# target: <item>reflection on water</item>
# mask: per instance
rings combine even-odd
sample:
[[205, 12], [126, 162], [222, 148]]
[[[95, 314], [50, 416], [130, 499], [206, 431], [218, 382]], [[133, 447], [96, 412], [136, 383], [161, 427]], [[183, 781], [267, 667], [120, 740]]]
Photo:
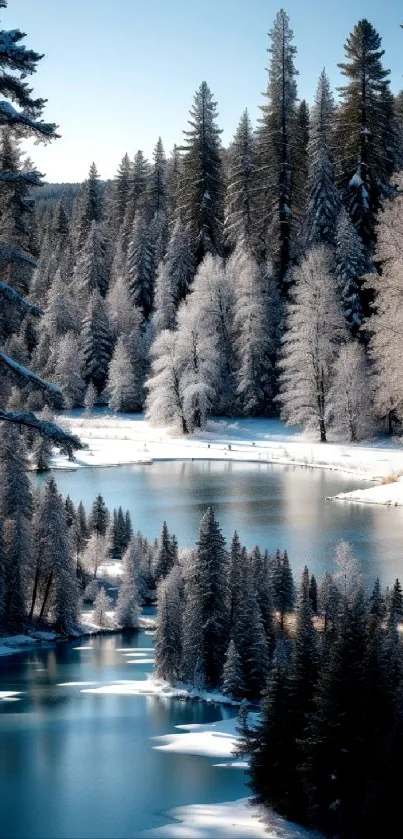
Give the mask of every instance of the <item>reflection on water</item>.
[[318, 469], [229, 462], [188, 461], [184, 462], [156, 462], [148, 466], [143, 465], [109, 468], [89, 468], [66, 473], [56, 472], [59, 489], [65, 494], [69, 493], [75, 503], [82, 499], [88, 510], [95, 496], [100, 492], [111, 509], [120, 505], [130, 510], [134, 527], [152, 539], [160, 532], [162, 521], [166, 520], [171, 531], [177, 534], [180, 545], [191, 545], [197, 537], [200, 519], [208, 506], [212, 505], [225, 535], [229, 540], [236, 528], [242, 541], [250, 548], [257, 544], [272, 551], [279, 547], [288, 550], [293, 568], [298, 574], [306, 563], [317, 576], [333, 566], [334, 546], [343, 538], [351, 542], [369, 581], [378, 576], [388, 585], [398, 576], [403, 577], [402, 545], [403, 539], [403, 509], [325, 501], [327, 497], [365, 485], [348, 476]]
[[57, 644], [56, 648], [0, 659], [0, 690], [23, 690], [18, 703], [0, 702], [0, 837], [15, 839], [99, 837], [135, 837], [143, 830], [167, 823], [164, 811], [179, 805], [198, 802], [211, 803], [239, 798], [246, 794], [243, 771], [214, 768], [212, 759], [161, 752], [152, 748], [154, 737], [173, 732], [178, 724], [208, 722], [233, 715], [232, 709], [212, 704], [183, 702], [150, 696], [83, 693], [84, 683], [110, 684], [121, 680], [144, 679], [153, 667], [149, 663], [136, 666], [134, 675], [123, 650], [152, 649], [152, 637], [143, 634], [98, 637], [82, 643], [82, 652], [77, 642]]

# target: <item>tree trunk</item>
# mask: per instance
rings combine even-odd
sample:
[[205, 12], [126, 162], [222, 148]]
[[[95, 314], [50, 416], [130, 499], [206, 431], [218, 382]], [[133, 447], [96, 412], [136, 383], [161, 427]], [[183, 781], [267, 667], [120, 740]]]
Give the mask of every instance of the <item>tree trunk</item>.
[[38, 619], [38, 623], [42, 622], [44, 611], [45, 613], [45, 608], [48, 598], [53, 578], [53, 570], [52, 570], [49, 576], [46, 587], [44, 598]]

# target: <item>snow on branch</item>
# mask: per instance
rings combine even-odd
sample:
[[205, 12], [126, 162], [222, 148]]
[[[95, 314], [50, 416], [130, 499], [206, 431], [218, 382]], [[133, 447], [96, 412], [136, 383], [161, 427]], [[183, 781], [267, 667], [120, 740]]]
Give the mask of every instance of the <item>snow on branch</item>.
[[27, 126], [35, 133], [42, 136], [56, 138], [55, 129], [56, 131], [56, 124], [46, 123], [42, 120], [35, 120], [23, 112], [17, 111], [11, 103], [5, 100], [2, 101], [0, 101], [0, 125], [14, 123]]
[[26, 263], [30, 265], [34, 268], [37, 267], [37, 261], [28, 253], [17, 249], [2, 242], [0, 242], [0, 267], [4, 264], [14, 261], [20, 261]]
[[35, 429], [43, 436], [48, 438], [59, 448], [70, 456], [74, 450], [86, 448], [78, 436], [72, 434], [64, 430], [56, 424], [46, 420], [42, 420], [37, 417], [31, 412], [12, 412], [6, 411], [0, 408], [0, 421], [5, 421], [22, 426], [21, 425]]
[[41, 307], [28, 301], [20, 294], [2, 281], [0, 281], [0, 296], [4, 296], [7, 301], [18, 304], [23, 309], [33, 315], [40, 316], [44, 313]]
[[38, 387], [51, 393], [60, 398], [63, 396], [61, 389], [56, 385], [46, 381], [29, 369], [23, 366], [4, 353], [3, 351], [0, 351], [0, 369], [2, 364], [14, 373], [21, 378], [31, 382]]
[[0, 171], [0, 181], [13, 182], [23, 182], [27, 183], [32, 186], [40, 186], [42, 182], [41, 180], [42, 176], [37, 170], [35, 170], [16, 172], [5, 170]]

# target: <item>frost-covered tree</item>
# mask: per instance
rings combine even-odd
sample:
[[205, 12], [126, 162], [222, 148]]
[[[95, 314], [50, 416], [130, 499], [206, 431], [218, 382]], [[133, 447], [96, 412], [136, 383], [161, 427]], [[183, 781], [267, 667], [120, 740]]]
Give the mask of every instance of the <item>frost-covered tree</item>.
[[[377, 231], [377, 240], [376, 261], [381, 265], [382, 275], [374, 273], [366, 280], [375, 293], [373, 312], [368, 325], [370, 333], [370, 355], [372, 363], [372, 370], [374, 393], [374, 405], [377, 416], [388, 423], [389, 432], [392, 432], [394, 421], [403, 419], [403, 391], [400, 361], [403, 350], [401, 326], [403, 314], [403, 288], [401, 279], [403, 270], [403, 250], [402, 246], [403, 226], [403, 197], [400, 193], [393, 201], [387, 201], [379, 216]], [[398, 178], [398, 185], [402, 185], [402, 177]]]
[[184, 386], [181, 380], [183, 371], [182, 360], [178, 347], [178, 336], [176, 332], [164, 330], [157, 337], [151, 348], [151, 374], [145, 385], [148, 392], [146, 406], [146, 414], [152, 424], [157, 425], [178, 425], [182, 433], [186, 434], [191, 430], [188, 426], [184, 402]]
[[55, 355], [54, 378], [55, 382], [59, 385], [62, 390], [65, 402], [66, 408], [78, 407], [82, 407], [85, 390], [85, 384], [81, 374], [82, 363], [79, 342], [77, 335], [70, 331], [60, 338], [57, 345]]
[[192, 247], [197, 265], [202, 261], [206, 253], [220, 254], [222, 246], [223, 206], [223, 192], [221, 158], [220, 130], [216, 125], [217, 105], [207, 84], [204, 80], [196, 92], [188, 121], [190, 129], [184, 132], [185, 140], [184, 142], [179, 202], [180, 215], [184, 225], [191, 231]]
[[117, 173], [114, 179], [109, 200], [109, 216], [110, 222], [115, 229], [119, 230], [122, 224], [126, 210], [129, 196], [131, 173], [131, 163], [128, 154], [125, 154], [120, 162]]
[[305, 227], [306, 243], [308, 247], [323, 242], [329, 244], [334, 244], [336, 232], [336, 222], [340, 201], [338, 191], [335, 185], [333, 166], [334, 135], [335, 106], [327, 74], [324, 69], [320, 75], [314, 105], [311, 112], [308, 149], [309, 169], [308, 188], [309, 194]]
[[346, 84], [338, 90], [342, 99], [337, 115], [336, 145], [337, 153], [337, 170], [338, 182], [342, 190], [346, 207], [357, 231], [365, 245], [373, 245], [375, 218], [382, 198], [390, 193], [389, 180], [390, 173], [388, 147], [393, 129], [392, 125], [388, 126], [390, 110], [386, 101], [389, 82], [387, 77], [390, 72], [382, 67], [382, 58], [385, 52], [381, 48], [381, 38], [368, 20], [362, 18], [356, 25], [345, 43], [346, 62], [338, 65], [346, 79]]
[[106, 534], [110, 518], [108, 509], [101, 494], [98, 494], [93, 503], [89, 519], [89, 527], [90, 531], [94, 532], [96, 536], [105, 536]]
[[256, 209], [256, 192], [257, 188], [256, 167], [256, 144], [248, 112], [244, 110], [229, 152], [228, 178], [226, 188], [224, 229], [225, 243], [231, 250], [238, 246], [255, 253], [256, 245], [256, 228], [257, 224]]
[[272, 256], [281, 280], [285, 277], [289, 265], [293, 198], [292, 190], [293, 182], [293, 157], [295, 149], [295, 138], [296, 126], [295, 111], [297, 95], [294, 60], [296, 48], [293, 44], [293, 33], [290, 28], [288, 16], [282, 8], [277, 15], [270, 33], [271, 45], [268, 50], [270, 54], [268, 87], [265, 95], [269, 103], [261, 106], [262, 114], [257, 140], [259, 191], [259, 209], [261, 228], [261, 243], [263, 254]]
[[142, 151], [138, 150], [135, 155], [130, 174], [129, 189], [126, 205], [126, 209], [121, 228], [124, 252], [126, 253], [136, 216], [144, 214], [146, 209], [147, 187], [149, 176], [149, 165]]
[[87, 235], [78, 254], [77, 261], [74, 269], [73, 286], [76, 297], [79, 301], [85, 300], [92, 294], [94, 290], [98, 290], [102, 297], [105, 297], [108, 289], [109, 279], [109, 264], [107, 248], [107, 243], [104, 230], [102, 226], [93, 221], [90, 227]]
[[336, 295], [335, 282], [330, 269], [330, 255], [324, 245], [310, 251], [295, 273], [295, 285], [291, 302], [288, 307], [286, 332], [283, 341], [283, 351], [280, 363], [280, 393], [281, 413], [287, 424], [301, 424], [304, 428], [318, 431], [322, 442], [326, 442], [328, 396], [332, 381], [332, 368], [335, 355], [345, 338], [345, 327], [343, 315]]
[[83, 378], [87, 384], [93, 383], [98, 395], [103, 391], [106, 383], [108, 368], [112, 353], [112, 341], [106, 306], [97, 289], [92, 294], [83, 323], [81, 337], [82, 356], [83, 360], [82, 372]]
[[277, 332], [280, 313], [279, 295], [276, 281], [270, 268], [259, 267], [252, 255], [238, 248], [228, 264], [227, 273], [233, 276], [235, 289], [234, 320], [235, 348], [237, 363], [236, 373], [238, 405], [243, 415], [266, 415], [273, 412], [273, 399], [275, 391], [275, 375], [274, 370], [277, 346]]
[[93, 616], [93, 622], [99, 627], [105, 627], [109, 625], [109, 618], [107, 613], [110, 608], [111, 602], [111, 598], [107, 595], [105, 587], [101, 587], [99, 590], [94, 602]]
[[124, 412], [129, 412], [141, 410], [142, 400], [142, 382], [135, 368], [131, 354], [132, 347], [131, 342], [127, 336], [123, 335], [118, 338], [111, 360], [109, 367], [107, 387], [109, 398], [109, 406], [114, 410]]
[[173, 682], [179, 678], [181, 674], [182, 642], [182, 612], [183, 608], [182, 595], [183, 584], [180, 567], [176, 565], [169, 572], [167, 576], [160, 581], [157, 591], [157, 624], [155, 646], [155, 672], [158, 677]]
[[168, 245], [164, 261], [159, 264], [156, 279], [154, 324], [157, 332], [167, 329], [172, 329], [175, 325], [175, 315], [178, 305], [187, 295], [195, 273], [194, 259], [192, 251], [190, 234], [178, 217], [174, 224]]
[[86, 574], [91, 576], [93, 580], [96, 580], [99, 566], [104, 564], [109, 558], [109, 553], [110, 543], [106, 536], [93, 532], [85, 545], [81, 562]]
[[124, 571], [122, 580], [120, 585], [116, 608], [116, 618], [120, 626], [124, 629], [136, 629], [139, 627], [140, 609], [140, 603], [138, 583], [138, 567], [133, 551], [127, 550], [124, 556]]
[[366, 359], [362, 348], [357, 342], [349, 342], [341, 347], [333, 369], [333, 378], [328, 399], [329, 418], [332, 429], [336, 431], [345, 439], [354, 442], [370, 437], [374, 429], [372, 414], [371, 393]]
[[218, 335], [211, 334], [207, 335], [200, 320], [198, 309], [185, 299], [178, 312], [177, 350], [181, 372], [180, 383], [185, 421], [187, 431], [197, 430], [205, 427], [209, 410], [214, 403], [219, 372]]
[[[208, 345], [215, 347], [217, 372], [215, 382], [215, 397], [214, 408], [219, 413], [231, 413], [234, 405], [234, 385], [235, 361], [233, 347], [233, 308], [234, 304], [233, 283], [231, 273], [226, 271], [222, 261], [219, 257], [207, 254], [198, 269], [192, 287], [191, 292], [186, 301], [186, 309], [194, 315], [198, 325], [198, 342], [203, 335], [203, 345], [207, 350]], [[195, 351], [200, 354], [202, 363], [204, 363], [206, 352], [200, 348]], [[196, 360], [195, 366], [201, 367]]]

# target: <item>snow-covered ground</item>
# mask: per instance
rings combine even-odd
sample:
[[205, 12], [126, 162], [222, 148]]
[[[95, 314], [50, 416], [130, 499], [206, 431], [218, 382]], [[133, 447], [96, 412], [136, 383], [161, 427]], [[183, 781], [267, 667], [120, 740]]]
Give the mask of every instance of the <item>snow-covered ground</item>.
[[[346, 500], [382, 504], [403, 505], [403, 497], [403, 446], [397, 442], [381, 440], [370, 444], [355, 444], [321, 443], [286, 428], [279, 421], [259, 419], [210, 421], [207, 431], [187, 437], [176, 435], [170, 428], [154, 428], [141, 416], [135, 419], [129, 416], [59, 417], [62, 424], [78, 435], [88, 445], [88, 449], [78, 452], [74, 462], [69, 462], [65, 456], [58, 454], [53, 457], [53, 468], [72, 469], [88, 466], [111, 466], [146, 462], [152, 469], [152, 462], [158, 460], [228, 460], [286, 465], [298, 465], [342, 471], [363, 480], [376, 482], [376, 486], [354, 493], [347, 493], [337, 497]], [[394, 483], [380, 484], [386, 478]]]
[[170, 810], [166, 815], [175, 820], [159, 828], [144, 832], [143, 837], [166, 839], [173, 837], [173, 839], [313, 839], [317, 835], [281, 818], [273, 813], [263, 813], [256, 807], [250, 805], [248, 798], [217, 804], [195, 804]]
[[37, 631], [30, 634], [22, 634], [6, 636], [0, 636], [0, 656], [6, 656], [33, 648], [36, 646], [54, 642], [57, 638], [57, 634], [55, 632]]

